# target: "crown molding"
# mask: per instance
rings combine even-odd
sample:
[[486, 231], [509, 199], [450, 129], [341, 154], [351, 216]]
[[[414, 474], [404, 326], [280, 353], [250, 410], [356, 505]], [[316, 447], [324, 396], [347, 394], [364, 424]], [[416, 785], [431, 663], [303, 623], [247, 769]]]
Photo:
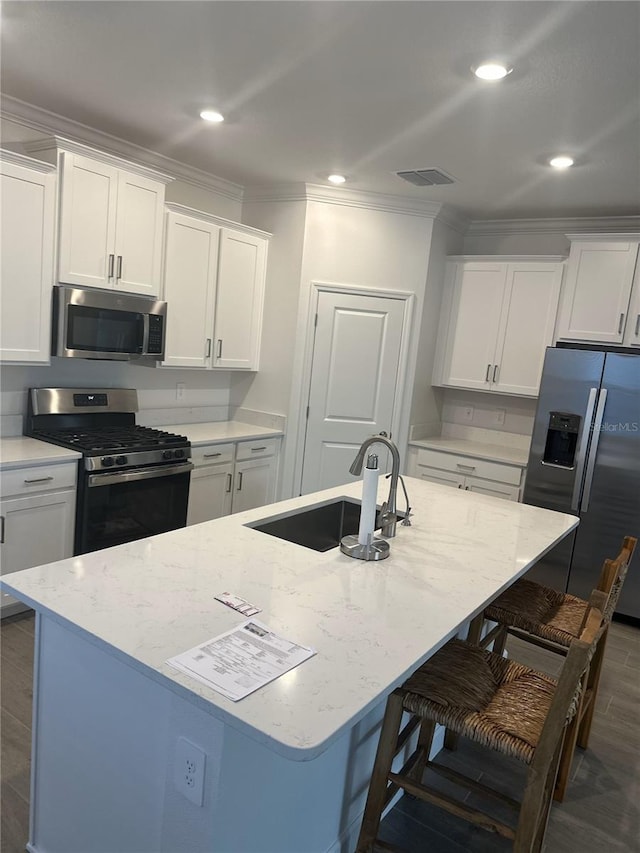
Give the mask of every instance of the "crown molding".
[[469, 222], [468, 235], [482, 235], [491, 236], [525, 234], [561, 234], [565, 237], [568, 232], [585, 234], [615, 232], [621, 233], [640, 232], [640, 216], [619, 216], [615, 217], [591, 217], [503, 220], [476, 220]]
[[332, 187], [310, 183], [295, 182], [270, 185], [245, 187], [244, 202], [266, 203], [279, 202], [310, 201], [343, 206], [416, 216], [434, 219], [441, 213], [442, 204], [419, 200], [388, 194], [356, 190], [343, 187]]
[[273, 236], [271, 233], [206, 212], [199, 210], [174, 202], [165, 202], [165, 210], [177, 214], [202, 221], [208, 222], [222, 228], [227, 228], [256, 236], [260, 236], [269, 239]]
[[28, 168], [32, 170], [47, 174], [56, 172], [56, 166], [52, 164], [41, 161], [12, 150], [8, 148], [0, 148], [0, 161], [4, 163], [9, 163]]
[[242, 202], [243, 196], [242, 186], [185, 164], [159, 153], [147, 149], [54, 113], [3, 94], [0, 115], [1, 119], [14, 122], [46, 136], [62, 136], [68, 141], [98, 149], [117, 158], [135, 161], [200, 189], [204, 189], [237, 202]]
[[436, 219], [462, 235], [467, 234], [470, 224], [470, 220], [465, 216], [450, 205], [444, 204], [436, 217]]

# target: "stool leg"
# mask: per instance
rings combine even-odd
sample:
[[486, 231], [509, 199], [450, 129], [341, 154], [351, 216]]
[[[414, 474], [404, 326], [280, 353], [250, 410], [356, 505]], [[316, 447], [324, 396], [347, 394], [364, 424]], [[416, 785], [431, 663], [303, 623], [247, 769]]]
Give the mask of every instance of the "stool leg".
[[372, 774], [360, 832], [356, 849], [356, 853], [373, 853], [374, 843], [378, 833], [381, 816], [385, 806], [388, 780], [388, 776], [396, 753], [398, 735], [403, 715], [402, 696], [400, 692], [394, 692], [388, 699]]
[[409, 774], [411, 778], [420, 783], [422, 779], [426, 765], [430, 757], [431, 748], [436, 726], [435, 722], [428, 720], [423, 720], [419, 730], [417, 745], [417, 750], [420, 754], [416, 763]]
[[586, 749], [588, 745], [590, 733], [597, 697], [608, 632], [608, 628], [603, 634], [597, 646], [590, 666], [587, 684], [587, 689], [591, 691], [591, 701], [583, 716], [578, 728], [577, 737], [577, 743], [581, 748]]
[[506, 626], [502, 626], [496, 635], [493, 645], [493, 651], [495, 654], [502, 655], [505, 649], [508, 634]]

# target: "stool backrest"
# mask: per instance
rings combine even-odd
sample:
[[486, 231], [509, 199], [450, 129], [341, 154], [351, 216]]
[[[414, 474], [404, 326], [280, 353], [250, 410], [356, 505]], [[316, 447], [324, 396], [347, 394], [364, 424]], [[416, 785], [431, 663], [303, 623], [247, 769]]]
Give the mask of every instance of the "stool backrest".
[[[637, 542], [636, 538], [628, 536], [624, 538], [622, 548], [618, 556], [613, 560], [607, 559], [604, 563], [598, 584], [594, 592], [602, 593], [602, 595], [592, 597], [590, 603], [602, 611], [604, 624], [609, 625], [619, 597]], [[583, 622], [583, 627], [586, 623], [586, 613]]]

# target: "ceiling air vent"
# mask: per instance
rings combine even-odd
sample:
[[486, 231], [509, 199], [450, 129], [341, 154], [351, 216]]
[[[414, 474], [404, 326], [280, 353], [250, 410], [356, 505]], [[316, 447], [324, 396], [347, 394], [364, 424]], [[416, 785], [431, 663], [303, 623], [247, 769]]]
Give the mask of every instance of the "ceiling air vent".
[[437, 186], [455, 183], [455, 179], [438, 169], [434, 168], [428, 168], [426, 169], [402, 171], [395, 173], [401, 178], [416, 186]]

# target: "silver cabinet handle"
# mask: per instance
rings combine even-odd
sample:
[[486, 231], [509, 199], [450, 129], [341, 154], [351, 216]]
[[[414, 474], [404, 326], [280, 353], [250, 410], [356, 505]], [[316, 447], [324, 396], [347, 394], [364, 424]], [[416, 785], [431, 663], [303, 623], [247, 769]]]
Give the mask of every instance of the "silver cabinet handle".
[[243, 472], [239, 472], [238, 475], [238, 482], [237, 491], [241, 491], [242, 488]]
[[0, 516], [0, 544], [4, 544], [5, 542], [5, 516]]
[[117, 263], [116, 280], [118, 280], [122, 278], [122, 265], [123, 259], [122, 255], [118, 255], [117, 258]]
[[476, 470], [476, 466], [469, 465], [465, 465], [460, 463], [456, 463], [457, 467], [457, 468], [468, 471], [474, 471]]
[[586, 452], [589, 439], [591, 435], [591, 423], [595, 406], [598, 389], [593, 386], [590, 390], [584, 419], [575, 462], [575, 473], [574, 486], [571, 503], [571, 509], [577, 512], [582, 485], [582, 480], [586, 458]]
[[51, 481], [55, 478], [52, 476], [46, 476], [48, 477], [44, 477], [35, 479], [25, 479], [24, 482], [26, 484], [32, 484]]
[[499, 369], [499, 365], [495, 365], [494, 367], [492, 381], [494, 384], [497, 380], [498, 373]]
[[637, 316], [636, 320], [635, 329], [635, 335], [637, 338], [640, 333], [640, 312]]
[[485, 382], [489, 382], [490, 380], [490, 378], [491, 364], [488, 364], [485, 378]]
[[232, 489], [232, 484], [233, 478], [231, 473], [227, 473], [227, 477], [228, 479], [227, 484], [226, 493], [230, 493]]
[[261, 447], [257, 447], [251, 448], [251, 452], [257, 452], [264, 451], [268, 448], [265, 446], [259, 446]]
[[594, 421], [592, 438], [588, 456], [586, 475], [581, 507], [581, 512], [586, 512], [588, 508], [590, 497], [593, 476], [596, 462], [597, 452], [607, 395], [607, 389], [602, 388], [600, 392]]
[[219, 457], [223, 454], [221, 452], [217, 452], [215, 453], [203, 454], [203, 458], [212, 458]]
[[621, 312], [620, 316], [618, 328], [618, 334], [621, 334], [623, 329], [625, 314]]
[[114, 264], [115, 258], [114, 254], [109, 254], [108, 267], [108, 278], [112, 279], [114, 275]]
[[222, 356], [222, 343], [223, 343], [222, 339], [218, 339], [217, 344], [217, 354], [216, 356], [219, 360]]
[[206, 350], [205, 357], [208, 358], [210, 357], [211, 353], [212, 339], [207, 337], [206, 342]]

